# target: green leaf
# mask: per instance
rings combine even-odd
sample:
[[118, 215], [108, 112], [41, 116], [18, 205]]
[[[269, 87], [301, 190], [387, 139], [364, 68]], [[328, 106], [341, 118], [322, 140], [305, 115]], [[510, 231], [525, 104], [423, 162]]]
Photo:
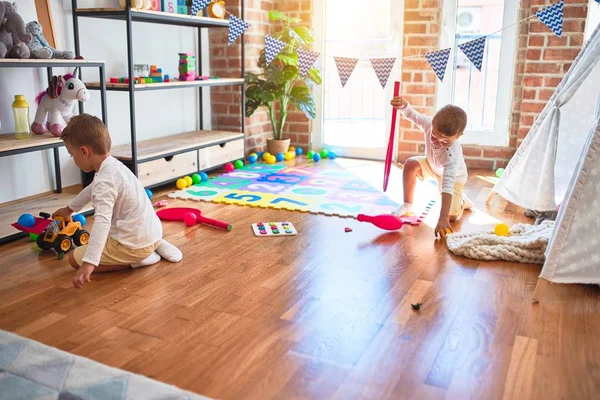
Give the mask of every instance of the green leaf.
[[293, 28], [290, 29], [292, 30], [300, 37], [305, 44], [309, 44], [314, 42], [314, 37], [312, 31], [308, 28], [304, 26], [297, 26]]
[[305, 114], [307, 118], [312, 119], [316, 118], [316, 105], [314, 100], [308, 88], [304, 86], [295, 86], [291, 91], [289, 96], [290, 100], [294, 107], [300, 110]]
[[289, 65], [298, 65], [298, 60], [296, 55], [296, 57], [290, 56], [280, 53], [276, 58], [282, 61], [284, 64]]
[[270, 20], [275, 21], [282, 20], [288, 23], [298, 23], [302, 21], [300, 18], [292, 18], [287, 16], [287, 15], [280, 11], [276, 10], [270, 10], [269, 12], [269, 16]]
[[319, 85], [323, 82], [318, 69], [314, 67], [311, 67], [308, 72], [306, 76], [309, 80], [313, 82], [317, 85]]

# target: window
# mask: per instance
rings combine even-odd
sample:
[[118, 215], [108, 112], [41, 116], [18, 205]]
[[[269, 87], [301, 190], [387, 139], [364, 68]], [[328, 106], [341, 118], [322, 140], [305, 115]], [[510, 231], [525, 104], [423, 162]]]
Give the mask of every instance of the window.
[[[506, 0], [445, 0], [444, 5], [444, 14], [440, 49], [453, 47], [443, 83], [438, 83], [437, 100], [438, 108], [446, 104], [454, 104], [460, 106], [467, 112], [469, 121], [465, 134], [461, 140], [462, 144], [471, 144], [495, 146], [507, 146], [509, 142], [510, 118], [510, 109], [512, 101], [512, 88], [516, 50], [517, 24], [498, 33], [493, 32], [517, 22], [518, 3], [514, 1]], [[481, 72], [478, 70], [457, 46], [486, 35], [491, 35], [487, 37]]]
[[587, 22], [586, 20], [585, 37], [585, 42], [589, 39], [596, 28], [600, 23], [600, 4], [593, 0], [589, 0]]

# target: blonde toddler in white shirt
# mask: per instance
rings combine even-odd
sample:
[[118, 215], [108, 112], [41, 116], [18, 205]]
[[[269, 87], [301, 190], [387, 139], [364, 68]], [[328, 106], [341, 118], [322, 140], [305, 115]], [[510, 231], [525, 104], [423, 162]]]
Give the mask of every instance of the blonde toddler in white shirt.
[[88, 202], [93, 204], [95, 217], [88, 244], [77, 248], [70, 254], [70, 263], [77, 271], [73, 279], [74, 287], [80, 288], [89, 281], [92, 273], [108, 272], [151, 265], [160, 261], [161, 257], [175, 263], [182, 259], [182, 254], [176, 247], [162, 239], [162, 225], [141, 183], [125, 165], [110, 155], [111, 139], [107, 128], [101, 120], [88, 114], [82, 114], [72, 118], [62, 133], [61, 137], [76, 166], [86, 172], [96, 171], [93, 181], [72, 200], [67, 207], [60, 208], [53, 214], [67, 218], [74, 212], [79, 212]]

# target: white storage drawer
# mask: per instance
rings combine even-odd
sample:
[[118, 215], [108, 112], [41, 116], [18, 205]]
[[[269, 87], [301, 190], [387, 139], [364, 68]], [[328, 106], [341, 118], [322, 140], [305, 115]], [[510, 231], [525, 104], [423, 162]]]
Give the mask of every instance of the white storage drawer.
[[198, 172], [198, 150], [193, 150], [188, 152], [183, 153], [168, 157], [162, 158], [147, 162], [138, 165], [138, 177], [144, 186], [152, 185]]
[[200, 149], [199, 152], [199, 162], [200, 170], [204, 170], [229, 162], [239, 159], [244, 159], [244, 138], [233, 141]]

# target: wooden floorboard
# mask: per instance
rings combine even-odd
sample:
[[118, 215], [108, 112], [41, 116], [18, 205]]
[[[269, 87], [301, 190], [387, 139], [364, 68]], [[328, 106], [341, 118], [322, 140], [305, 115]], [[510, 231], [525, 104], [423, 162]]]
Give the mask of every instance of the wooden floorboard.
[[[600, 396], [600, 290], [596, 286], [552, 285], [540, 304], [530, 302], [541, 266], [501, 262], [481, 262], [451, 255], [443, 242], [434, 240], [433, 229], [440, 202], [420, 227], [404, 227], [400, 233], [388, 233], [356, 220], [301, 213], [168, 199], [170, 206], [200, 207], [205, 215], [231, 223], [235, 227], [228, 233], [200, 225], [188, 228], [179, 223], [164, 223], [165, 237], [183, 250], [184, 260], [176, 265], [164, 262], [143, 269], [95, 276], [81, 291], [71, 288], [72, 269], [51, 252], [41, 252], [27, 238], [0, 246], [0, 328], [58, 348], [215, 398], [226, 399], [592, 399]], [[496, 197], [490, 205], [483, 205], [491, 186], [492, 171], [473, 171], [466, 190], [476, 205], [455, 226], [462, 231], [486, 230], [496, 222], [530, 222], [519, 208]], [[249, 224], [263, 220], [290, 220], [298, 228], [299, 236], [279, 238], [255, 238]], [[365, 162], [348, 162], [348, 168], [380, 185], [382, 165]], [[401, 192], [401, 170], [394, 168], [388, 193], [397, 199]], [[416, 301], [423, 304], [418, 312], [410, 307]], [[154, 201], [165, 197], [164, 192], [156, 191]]]

